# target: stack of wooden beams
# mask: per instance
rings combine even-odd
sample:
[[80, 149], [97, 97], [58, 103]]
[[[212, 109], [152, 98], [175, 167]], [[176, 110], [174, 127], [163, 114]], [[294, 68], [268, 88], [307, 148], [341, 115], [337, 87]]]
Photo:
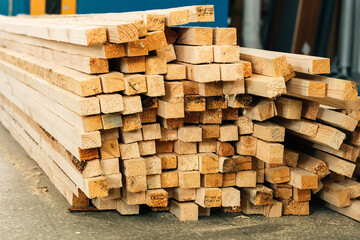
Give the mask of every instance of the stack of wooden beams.
[[268, 217], [309, 214], [309, 203], [312, 193], [329, 203], [329, 207], [359, 220], [360, 212], [356, 198], [360, 195], [360, 184], [353, 178], [360, 147], [359, 121], [360, 111], [356, 86], [354, 82], [313, 75], [330, 72], [329, 59], [237, 47], [236, 28], [174, 27], [192, 22], [214, 21], [214, 6], [205, 5], [127, 13], [26, 17], [0, 17], [0, 120], [16, 139], [45, 172], [52, 182], [73, 206], [82, 207], [92, 204], [100, 210], [115, 210], [124, 215], [139, 214], [141, 206], [148, 206], [154, 211], [169, 211], [181, 220], [197, 220], [199, 216], [210, 216], [210, 208], [220, 208], [226, 212], [243, 212], [247, 214], [262, 214]]

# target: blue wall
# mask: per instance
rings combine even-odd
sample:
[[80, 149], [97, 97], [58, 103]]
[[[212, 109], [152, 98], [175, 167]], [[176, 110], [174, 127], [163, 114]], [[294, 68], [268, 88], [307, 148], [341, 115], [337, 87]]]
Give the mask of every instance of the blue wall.
[[101, 0], [101, 2], [94, 0], [77, 0], [77, 13], [81, 14], [92, 13], [120, 12], [135, 11], [149, 10], [156, 9], [163, 9], [167, 8], [184, 6], [193, 5], [215, 5], [215, 23], [197, 23], [192, 25], [202, 26], [221, 27], [227, 27], [228, 10], [229, 0], [163, 0], [153, 0], [149, 1], [143, 0], [128, 0], [124, 1], [116, 0]]
[[[189, 25], [216, 27], [226, 27], [227, 25], [228, 12], [229, 0], [154, 0], [150, 1], [144, 0], [125, 0], [127, 1], [119, 0], [77, 0], [77, 13], [81, 14], [94, 13], [119, 12], [136, 11], [159, 9], [192, 5], [205, 5], [210, 4], [215, 6], [215, 22], [211, 23], [194, 23]], [[22, 14], [29, 14], [30, 0], [13, 0], [13, 15]], [[8, 0], [0, 0], [0, 14], [8, 15]]]

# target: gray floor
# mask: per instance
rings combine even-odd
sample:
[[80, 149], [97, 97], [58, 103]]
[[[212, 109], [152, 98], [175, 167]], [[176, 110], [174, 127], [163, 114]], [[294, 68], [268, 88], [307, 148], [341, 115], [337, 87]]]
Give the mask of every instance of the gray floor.
[[139, 216], [122, 216], [114, 212], [67, 213], [68, 203], [55, 188], [35, 162], [30, 159], [24, 151], [0, 123], [0, 239], [99, 239], [122, 238], [141, 239], [145, 238], [154, 239], [184, 238], [231, 239], [331, 239], [350, 239], [359, 238], [360, 230], [360, 223], [320, 206], [312, 207], [310, 216], [299, 217], [293, 216], [287, 216], [275, 219], [268, 219], [262, 216], [252, 216], [248, 217], [241, 214], [225, 214], [217, 211], [210, 217], [202, 218], [197, 222], [181, 222], [169, 213], [158, 213], [146, 212]]

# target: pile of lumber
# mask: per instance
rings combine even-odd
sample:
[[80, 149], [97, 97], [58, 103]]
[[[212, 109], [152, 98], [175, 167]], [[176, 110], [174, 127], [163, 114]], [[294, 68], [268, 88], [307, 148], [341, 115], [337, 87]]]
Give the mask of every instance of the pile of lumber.
[[359, 197], [360, 185], [356, 180], [356, 163], [360, 147], [360, 109], [355, 82], [314, 75], [330, 73], [330, 60], [323, 58], [237, 47], [236, 28], [174, 27], [192, 22], [214, 21], [214, 6], [206, 5], [139, 12], [35, 17], [0, 17], [0, 121], [43, 170], [72, 206], [85, 207], [91, 204], [101, 210], [116, 210], [123, 215], [139, 214], [141, 208], [146, 206], [154, 211], [169, 211], [181, 220], [197, 220], [199, 216], [209, 216], [212, 208], [220, 208], [226, 212], [242, 212], [246, 214], [262, 214], [268, 217], [279, 217], [283, 215], [308, 215], [312, 193], [324, 200], [330, 208], [356, 219], [360, 219]]

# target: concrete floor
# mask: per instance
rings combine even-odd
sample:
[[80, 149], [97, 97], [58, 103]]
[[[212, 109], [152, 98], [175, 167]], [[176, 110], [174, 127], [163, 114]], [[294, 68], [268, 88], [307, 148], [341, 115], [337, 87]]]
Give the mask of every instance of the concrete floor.
[[138, 239], [163, 239], [186, 238], [196, 239], [200, 238], [215, 239], [331, 239], [351, 239], [358, 238], [360, 234], [360, 223], [318, 205], [311, 207], [311, 216], [286, 216], [274, 219], [269, 219], [262, 216], [252, 216], [248, 217], [241, 214], [225, 214], [221, 212], [216, 212], [210, 217], [201, 217], [198, 222], [181, 222], [169, 213], [160, 213], [146, 212], [139, 216], [122, 216], [115, 212], [68, 213], [67, 209], [69, 205], [63, 196], [58, 192], [35, 162], [29, 158], [24, 151], [0, 123], [0, 239], [108, 239], [115, 238]]

